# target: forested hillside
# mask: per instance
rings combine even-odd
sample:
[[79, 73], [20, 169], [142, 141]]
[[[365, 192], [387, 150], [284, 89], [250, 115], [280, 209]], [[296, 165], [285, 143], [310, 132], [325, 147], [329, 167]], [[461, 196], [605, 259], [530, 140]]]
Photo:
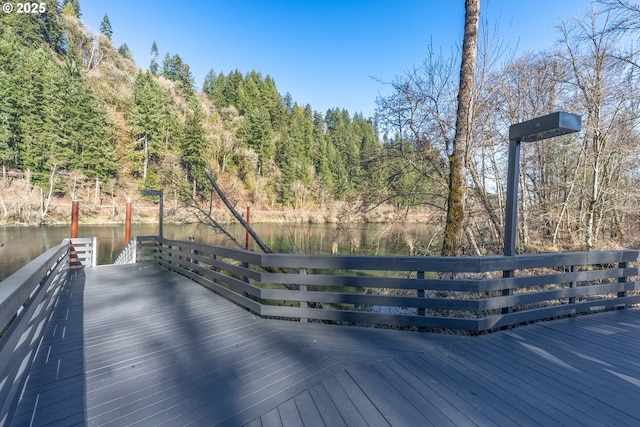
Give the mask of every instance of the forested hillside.
[[[57, 196], [88, 198], [99, 185], [101, 199], [139, 197], [137, 190], [144, 188], [163, 188], [185, 203], [195, 203], [209, 197], [209, 185], [202, 170], [207, 168], [217, 174], [237, 200], [242, 198], [261, 207], [283, 209], [320, 206], [377, 185], [376, 181], [380, 144], [370, 120], [342, 109], [317, 112], [310, 105], [300, 106], [287, 94], [280, 94], [273, 78], [257, 71], [221, 73], [210, 72], [201, 88], [196, 88], [191, 72], [178, 53], [166, 53], [162, 61], [155, 41], [150, 48], [152, 59], [148, 69], [140, 69], [134, 63], [126, 44], [117, 48], [110, 42], [111, 28], [107, 16], [99, 34], [91, 33], [77, 17], [82, 14], [79, 2], [47, 0], [45, 13], [28, 15], [0, 14], [0, 154], [3, 168], [2, 219], [7, 222], [48, 221], [46, 205]], [[27, 181], [42, 202], [37, 213], [18, 187], [17, 178]]]
[[97, 35], [81, 23], [81, 7], [77, 0], [45, 0], [46, 11], [32, 15], [0, 14], [0, 157], [3, 165], [0, 192], [0, 220], [4, 223], [47, 223], [66, 216], [70, 197], [97, 207], [108, 207], [113, 220], [119, 220], [117, 209], [129, 197], [139, 202], [143, 188], [164, 188], [174, 214], [182, 206], [208, 206], [212, 192], [203, 170], [210, 169], [234, 203], [249, 204], [259, 209], [332, 211], [325, 217], [340, 221], [394, 219], [411, 212], [433, 225], [435, 242], [440, 240], [446, 211], [451, 158], [465, 171], [463, 198], [464, 253], [500, 253], [503, 239], [507, 140], [509, 125], [560, 110], [581, 115], [583, 126], [581, 133], [523, 145], [519, 187], [518, 251], [593, 249], [636, 246], [640, 243], [639, 195], [640, 145], [640, 52], [637, 48], [640, 8], [625, 0], [600, 0], [582, 17], [558, 23], [559, 44], [541, 52], [528, 52], [519, 57], [507, 57], [505, 47], [491, 45], [490, 34], [484, 35], [478, 51], [465, 151], [459, 159], [453, 149], [460, 58], [428, 49], [423, 62], [388, 83], [393, 93], [379, 97], [375, 120], [338, 108], [319, 113], [309, 105], [298, 105], [291, 95], [278, 92], [276, 82], [263, 70], [221, 72], [212, 67], [201, 87], [197, 87], [189, 68], [178, 52], [162, 52], [155, 42], [148, 48], [152, 59], [144, 69], [136, 65], [126, 44], [115, 48], [107, 15]]

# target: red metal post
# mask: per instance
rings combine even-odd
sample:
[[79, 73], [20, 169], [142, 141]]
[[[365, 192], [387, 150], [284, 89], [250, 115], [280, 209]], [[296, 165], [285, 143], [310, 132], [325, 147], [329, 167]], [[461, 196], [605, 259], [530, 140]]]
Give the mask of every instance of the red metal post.
[[131, 239], [131, 233], [132, 211], [132, 204], [131, 200], [128, 199], [126, 203], [125, 227], [125, 242], [124, 240], [125, 245], [127, 245]]
[[[249, 245], [249, 232], [250, 231], [246, 230], [245, 235], [245, 247], [248, 251]], [[250, 206], [247, 206], [246, 211], [246, 220], [247, 224], [250, 224]]]
[[71, 233], [70, 237], [73, 238], [77, 238], [78, 236], [78, 228], [79, 206], [79, 201], [75, 200], [72, 201], [71, 224]]

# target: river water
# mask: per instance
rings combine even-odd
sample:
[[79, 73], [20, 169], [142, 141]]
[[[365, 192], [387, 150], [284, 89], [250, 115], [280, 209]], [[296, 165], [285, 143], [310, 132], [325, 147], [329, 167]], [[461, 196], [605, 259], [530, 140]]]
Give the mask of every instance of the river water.
[[[252, 226], [268, 246], [275, 252], [298, 253], [331, 253], [335, 251], [342, 254], [379, 255], [405, 255], [435, 251], [430, 240], [433, 233], [431, 228], [420, 224], [362, 224], [339, 227], [333, 224], [271, 223], [257, 223]], [[63, 239], [69, 237], [71, 227], [65, 226], [15, 227], [0, 227], [0, 276], [0, 280], [5, 278], [48, 249], [61, 243]], [[98, 245], [98, 264], [111, 264], [125, 246], [123, 224], [112, 224], [108, 225], [79, 225], [79, 237], [97, 237]], [[234, 245], [222, 235], [203, 225], [188, 224], [165, 224], [163, 232], [165, 238], [180, 240], [186, 240], [192, 236], [198, 241], [222, 245]], [[132, 224], [132, 236], [158, 235], [158, 224]], [[226, 227], [241, 244], [245, 244], [245, 231], [239, 224]], [[258, 250], [257, 245], [251, 241], [250, 249]]]

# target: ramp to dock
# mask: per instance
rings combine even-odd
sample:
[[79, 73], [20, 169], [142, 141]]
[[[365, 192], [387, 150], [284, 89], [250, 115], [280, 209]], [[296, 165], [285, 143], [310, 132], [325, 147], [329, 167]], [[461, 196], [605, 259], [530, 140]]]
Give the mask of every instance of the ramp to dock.
[[640, 425], [640, 309], [630, 309], [546, 322], [476, 337], [470, 337], [261, 319], [184, 277], [147, 263], [76, 270], [60, 296], [11, 425], [150, 425], [306, 426], [541, 425]]

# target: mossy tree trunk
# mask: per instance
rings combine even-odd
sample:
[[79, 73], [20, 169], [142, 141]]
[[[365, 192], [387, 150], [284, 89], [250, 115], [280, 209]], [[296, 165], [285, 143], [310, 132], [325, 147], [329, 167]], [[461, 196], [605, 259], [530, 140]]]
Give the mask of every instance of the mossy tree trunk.
[[449, 176], [449, 189], [446, 220], [443, 244], [442, 254], [446, 256], [460, 256], [462, 251], [464, 232], [466, 181], [469, 151], [472, 132], [474, 81], [478, 39], [478, 26], [480, 7], [480, 0], [465, 0], [465, 23], [459, 86], [455, 135], [451, 154], [449, 158], [450, 167]]

